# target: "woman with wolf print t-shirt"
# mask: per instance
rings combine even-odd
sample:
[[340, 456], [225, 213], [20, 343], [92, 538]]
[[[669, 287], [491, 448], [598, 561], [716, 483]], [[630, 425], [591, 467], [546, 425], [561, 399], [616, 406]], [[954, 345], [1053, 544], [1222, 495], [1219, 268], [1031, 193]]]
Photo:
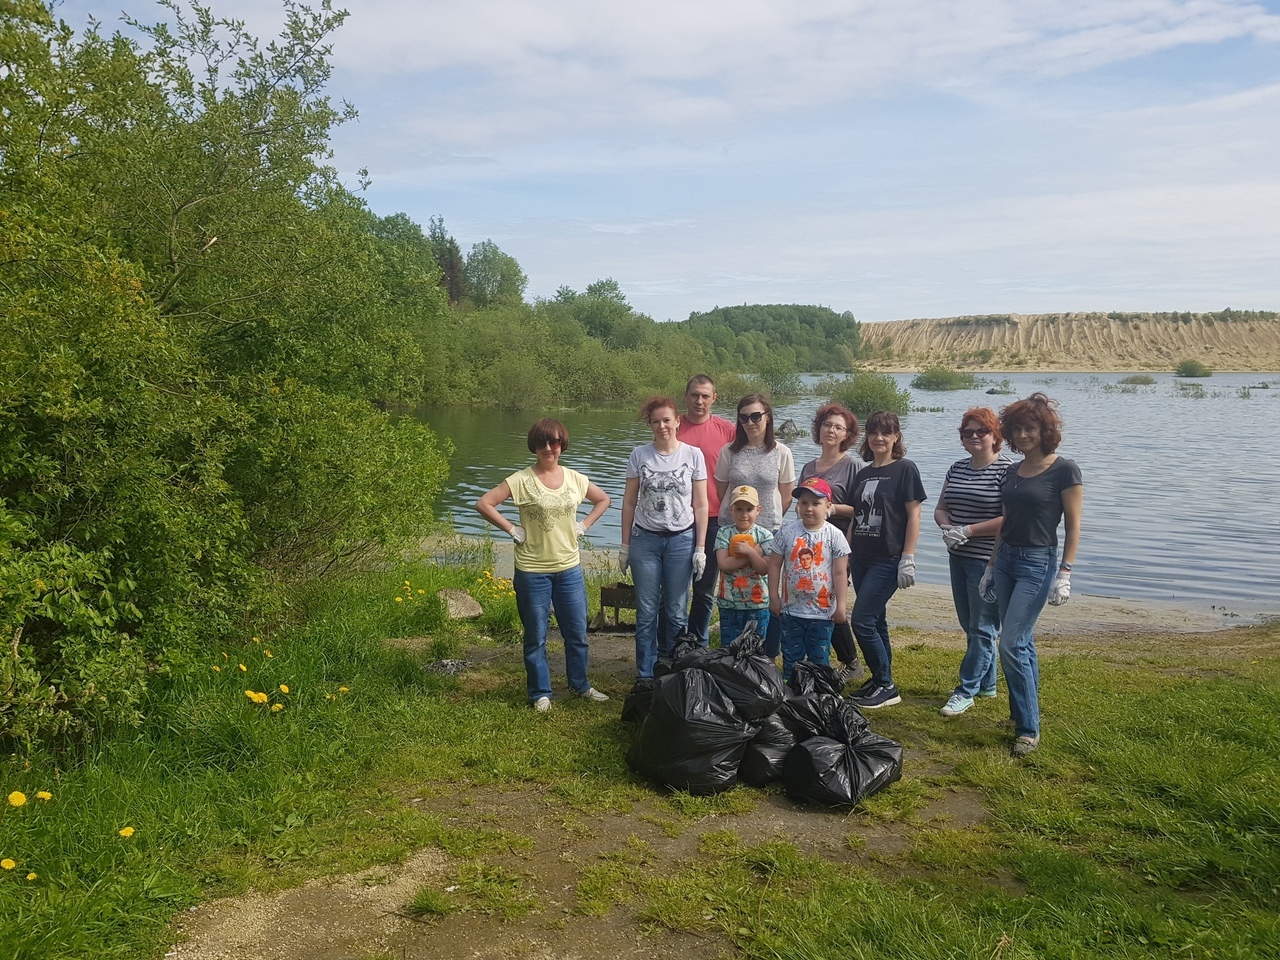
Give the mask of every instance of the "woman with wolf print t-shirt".
[[[671, 653], [676, 636], [687, 627], [687, 604], [691, 580], [700, 576], [705, 568], [704, 540], [708, 521], [707, 472], [702, 451], [677, 439], [679, 416], [674, 400], [658, 396], [645, 403], [638, 417], [649, 425], [654, 440], [633, 450], [628, 460], [622, 515], [622, 544], [619, 560], [624, 576], [629, 565], [637, 593], [636, 655], [637, 676], [651, 679], [657, 656]], [[666, 635], [658, 638], [659, 610], [665, 615]]]

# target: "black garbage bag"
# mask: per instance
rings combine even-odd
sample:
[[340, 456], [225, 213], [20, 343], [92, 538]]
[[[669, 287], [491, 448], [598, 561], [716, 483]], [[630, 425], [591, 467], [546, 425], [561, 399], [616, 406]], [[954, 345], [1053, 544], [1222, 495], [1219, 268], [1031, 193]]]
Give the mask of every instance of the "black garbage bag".
[[621, 718], [622, 722], [641, 723], [650, 711], [653, 695], [655, 681], [651, 678], [641, 678], [636, 680], [623, 705]]
[[853, 705], [845, 701], [838, 701], [839, 707], [831, 710], [824, 702], [823, 729], [819, 734], [799, 743], [787, 754], [783, 767], [783, 779], [788, 796], [835, 806], [854, 805], [901, 778], [903, 750], [900, 744], [870, 730], [866, 721]]
[[750, 721], [758, 720], [773, 713], [786, 699], [786, 691], [774, 661], [763, 654], [764, 638], [759, 633], [754, 623], [748, 623], [747, 628], [728, 646], [709, 651], [706, 656], [690, 665], [711, 674], [734, 705], [742, 719]]
[[838, 696], [843, 693], [844, 684], [831, 666], [804, 660], [793, 664], [791, 677], [787, 682], [788, 687], [795, 696], [805, 696], [817, 693], [831, 694]]
[[807, 696], [789, 697], [778, 709], [776, 715], [800, 743], [814, 736], [824, 736], [844, 742], [854, 734], [869, 727], [866, 719], [851, 701], [831, 694], [816, 693]]
[[687, 669], [656, 679], [650, 712], [639, 728], [637, 739], [627, 757], [628, 764], [643, 776], [671, 787], [699, 795], [709, 795], [729, 789], [736, 784], [739, 764], [747, 744], [759, 727], [739, 718], [732, 704], [711, 675], [699, 669]]
[[759, 731], [748, 744], [739, 767], [739, 780], [752, 786], [761, 787], [770, 782], [781, 780], [783, 776], [783, 766], [786, 755], [796, 743], [796, 738], [776, 713], [762, 719]]
[[667, 657], [661, 657], [655, 662], [654, 677], [661, 677], [698, 664], [713, 652], [701, 645], [696, 636], [686, 631], [676, 637], [671, 655]]

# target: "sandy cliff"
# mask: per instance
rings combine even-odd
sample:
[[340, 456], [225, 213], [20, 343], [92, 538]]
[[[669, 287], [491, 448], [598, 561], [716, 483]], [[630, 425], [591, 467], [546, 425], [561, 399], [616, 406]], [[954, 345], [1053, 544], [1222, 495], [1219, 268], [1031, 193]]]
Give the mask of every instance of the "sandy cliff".
[[1219, 371], [1280, 371], [1280, 321], [1275, 315], [1226, 311], [1216, 314], [1108, 314], [1086, 313], [945, 318], [865, 323], [860, 326], [866, 364], [881, 370], [914, 370], [935, 365], [969, 369], [1093, 371], [1171, 371], [1180, 360], [1196, 359]]

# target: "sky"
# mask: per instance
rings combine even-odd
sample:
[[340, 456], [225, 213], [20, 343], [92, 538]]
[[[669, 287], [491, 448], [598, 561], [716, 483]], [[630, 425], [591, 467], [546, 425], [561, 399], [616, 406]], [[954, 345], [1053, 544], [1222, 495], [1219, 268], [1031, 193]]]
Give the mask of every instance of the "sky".
[[[660, 321], [740, 303], [819, 303], [866, 321], [1015, 312], [1280, 309], [1280, 1], [1196, 0], [657, 0], [627, 5], [578, 0], [351, 0], [347, 20], [333, 38], [331, 95], [355, 104], [359, 118], [335, 130], [332, 161], [350, 186], [368, 169], [367, 203], [380, 216], [402, 211], [422, 225], [438, 214], [463, 248], [489, 238], [521, 262], [531, 299], [612, 276], [633, 306]], [[144, 0], [65, 0], [56, 14], [78, 28], [92, 15], [111, 30], [123, 9], [146, 22], [164, 19], [163, 9]], [[264, 39], [279, 31], [282, 7], [268, 0], [208, 0], [215, 14], [239, 18]]]

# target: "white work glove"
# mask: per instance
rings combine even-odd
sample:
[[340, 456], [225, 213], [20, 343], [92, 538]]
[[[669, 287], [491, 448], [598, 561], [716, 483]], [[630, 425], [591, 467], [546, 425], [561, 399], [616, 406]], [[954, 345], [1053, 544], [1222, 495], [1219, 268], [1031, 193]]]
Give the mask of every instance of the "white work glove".
[[944, 542], [948, 550], [952, 551], [968, 542], [971, 536], [971, 527], [966, 525], [958, 525], [944, 528], [943, 533]]
[[997, 596], [994, 586], [994, 567], [988, 566], [984, 571], [980, 579], [978, 588], [980, 596], [985, 602], [990, 603], [997, 602]]
[[1065, 572], [1060, 571], [1057, 575], [1052, 585], [1048, 600], [1049, 605], [1058, 606], [1066, 603], [1070, 597], [1070, 574]]
[[509, 533], [511, 538], [515, 544], [520, 545], [526, 543], [526, 533], [523, 527], [519, 525], [513, 525]]
[[618, 559], [621, 575], [626, 577], [629, 565], [629, 546], [625, 544], [620, 547]]
[[699, 580], [705, 571], [707, 560], [705, 550], [696, 550], [692, 556], [693, 580]]
[[576, 525], [576, 532], [578, 537], [581, 538], [586, 537], [587, 529], [584, 522], [580, 520]]
[[899, 589], [906, 589], [914, 586], [916, 581], [915, 576], [916, 569], [914, 557], [914, 554], [903, 554], [898, 565], [898, 577], [897, 581]]

